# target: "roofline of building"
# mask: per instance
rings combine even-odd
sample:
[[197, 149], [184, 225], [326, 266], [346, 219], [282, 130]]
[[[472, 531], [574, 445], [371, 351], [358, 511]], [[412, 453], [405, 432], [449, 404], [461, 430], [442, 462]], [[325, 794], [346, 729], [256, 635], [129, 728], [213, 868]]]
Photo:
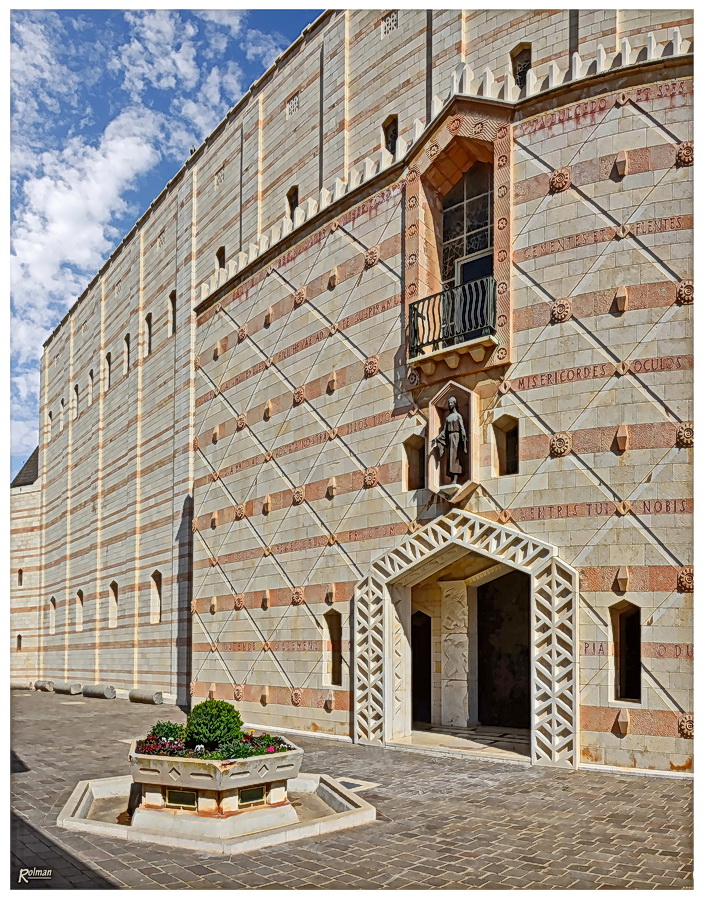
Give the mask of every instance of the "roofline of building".
[[249, 88], [236, 104], [228, 111], [224, 117], [171, 179], [139, 218], [106, 260], [43, 344], [45, 350], [95, 285], [106, 272], [117, 256], [121, 253], [125, 246], [146, 222], [154, 210], [184, 176], [187, 171], [192, 167], [212, 141], [243, 108], [254, 95], [270, 80], [277, 69], [291, 56], [310, 34], [319, 29], [324, 21], [343, 10], [327, 9], [311, 23], [305, 27], [301, 33], [274, 61], [269, 67]]

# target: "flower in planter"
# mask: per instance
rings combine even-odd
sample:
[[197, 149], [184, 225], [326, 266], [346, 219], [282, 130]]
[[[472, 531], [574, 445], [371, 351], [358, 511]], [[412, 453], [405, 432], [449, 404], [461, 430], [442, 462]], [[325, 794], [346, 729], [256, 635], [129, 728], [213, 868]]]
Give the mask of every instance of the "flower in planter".
[[268, 754], [269, 753], [273, 753], [275, 752], [275, 748], [273, 746], [269, 746], [267, 749]]

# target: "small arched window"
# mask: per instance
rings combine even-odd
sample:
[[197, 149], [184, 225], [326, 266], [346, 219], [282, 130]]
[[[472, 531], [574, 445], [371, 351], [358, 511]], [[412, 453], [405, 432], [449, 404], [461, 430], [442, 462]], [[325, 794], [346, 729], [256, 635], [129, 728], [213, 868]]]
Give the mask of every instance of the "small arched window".
[[112, 581], [109, 588], [108, 628], [117, 628], [117, 621], [119, 597], [119, 588], [117, 582]]
[[611, 607], [611, 621], [613, 633], [615, 672], [615, 700], [641, 702], [642, 697], [641, 682], [641, 609], [625, 600]]
[[442, 279], [445, 289], [482, 280], [493, 274], [493, 169], [490, 163], [475, 162], [443, 199], [442, 228]]
[[513, 75], [516, 85], [521, 89], [526, 86], [527, 74], [530, 70], [532, 66], [531, 45], [523, 43], [515, 47], [511, 54], [511, 60]]
[[287, 210], [288, 216], [292, 221], [294, 218], [295, 212], [299, 204], [299, 196], [298, 187], [294, 186], [288, 191], [286, 196], [287, 202]]
[[161, 622], [162, 606], [162, 574], [157, 570], [152, 573], [150, 581], [150, 623], [155, 624]]
[[79, 388], [78, 384], [74, 384], [74, 419], [78, 417], [79, 413]]
[[126, 374], [129, 372], [131, 363], [131, 338], [129, 333], [127, 333], [124, 338], [123, 372]]
[[52, 437], [52, 433], [53, 415], [49, 410], [47, 418], [47, 440], [50, 441]]
[[337, 610], [329, 610], [324, 616], [327, 634], [326, 651], [324, 655], [325, 659], [325, 675], [327, 683], [334, 686], [342, 686], [342, 616]]
[[216, 252], [216, 259], [217, 265], [219, 269], [225, 268], [226, 262], [225, 247], [221, 246]]
[[152, 350], [152, 314], [150, 313], [145, 316], [145, 329], [146, 351], [146, 355], [151, 354]]
[[83, 630], [84, 600], [84, 595], [82, 590], [78, 590], [77, 592], [75, 604], [75, 631], [79, 632]]
[[519, 427], [518, 420], [508, 415], [504, 415], [493, 423], [494, 443], [494, 466], [495, 474], [499, 476], [515, 474], [519, 474]]
[[394, 158], [396, 154], [398, 135], [398, 117], [394, 115], [387, 118], [382, 126], [383, 134], [384, 147]]
[[94, 380], [94, 371], [91, 369], [88, 376], [88, 394], [87, 398], [88, 406], [91, 406], [93, 402]]
[[106, 389], [109, 389], [111, 386], [112, 366], [111, 353], [107, 352], [105, 359], [105, 371]]
[[16, 650], [21, 652], [22, 648], [22, 635], [17, 633], [16, 638]]
[[420, 435], [411, 435], [403, 444], [405, 452], [405, 489], [408, 491], [420, 490], [426, 488], [426, 470], [425, 447], [425, 438]]
[[23, 570], [24, 569], [20, 568], [17, 573], [17, 580], [18, 586], [22, 586], [23, 584]]
[[169, 296], [170, 318], [170, 334], [172, 335], [176, 333], [177, 318], [176, 295], [176, 291], [172, 291]]
[[60, 400], [59, 418], [59, 431], [62, 432], [64, 428], [65, 404], [64, 398]]
[[49, 634], [54, 635], [56, 631], [56, 601], [55, 597], [51, 597], [49, 603]]

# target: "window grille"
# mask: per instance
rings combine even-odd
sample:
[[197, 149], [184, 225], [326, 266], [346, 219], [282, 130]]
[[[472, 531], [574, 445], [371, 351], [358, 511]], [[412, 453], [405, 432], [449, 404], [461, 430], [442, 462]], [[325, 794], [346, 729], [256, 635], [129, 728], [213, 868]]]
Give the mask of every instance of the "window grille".
[[165, 237], [165, 229], [162, 229], [157, 236], [157, 247], [162, 249], [165, 245], [166, 240]]
[[531, 68], [531, 48], [525, 47], [513, 56], [513, 74], [516, 85], [521, 89], [525, 87], [528, 72]]
[[384, 37], [398, 29], [398, 11], [394, 10], [382, 17], [381, 24], [382, 36]]
[[288, 99], [286, 106], [287, 117], [291, 118], [290, 117], [296, 114], [299, 110], [300, 93], [298, 90], [293, 96]]
[[224, 183], [225, 179], [225, 168], [224, 163], [217, 171], [215, 174], [215, 186], [218, 187]]

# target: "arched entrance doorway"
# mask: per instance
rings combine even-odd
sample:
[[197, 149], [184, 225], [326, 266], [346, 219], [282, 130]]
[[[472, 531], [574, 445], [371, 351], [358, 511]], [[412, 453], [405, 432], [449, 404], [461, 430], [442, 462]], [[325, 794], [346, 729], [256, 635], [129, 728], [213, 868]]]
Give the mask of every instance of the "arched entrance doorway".
[[494, 561], [495, 574], [526, 573], [530, 582], [529, 619], [530, 660], [529, 675], [531, 758], [533, 764], [574, 767], [578, 761], [577, 684], [577, 657], [576, 653], [578, 573], [559, 559], [553, 546], [527, 536], [513, 528], [493, 522], [462, 510], [454, 510], [405, 538], [398, 546], [375, 561], [366, 577], [355, 588], [354, 738], [357, 742], [382, 744], [408, 735], [412, 727], [412, 659], [410, 639], [412, 632], [412, 586], [470, 553], [483, 558], [484, 572], [492, 570], [485, 560]]

